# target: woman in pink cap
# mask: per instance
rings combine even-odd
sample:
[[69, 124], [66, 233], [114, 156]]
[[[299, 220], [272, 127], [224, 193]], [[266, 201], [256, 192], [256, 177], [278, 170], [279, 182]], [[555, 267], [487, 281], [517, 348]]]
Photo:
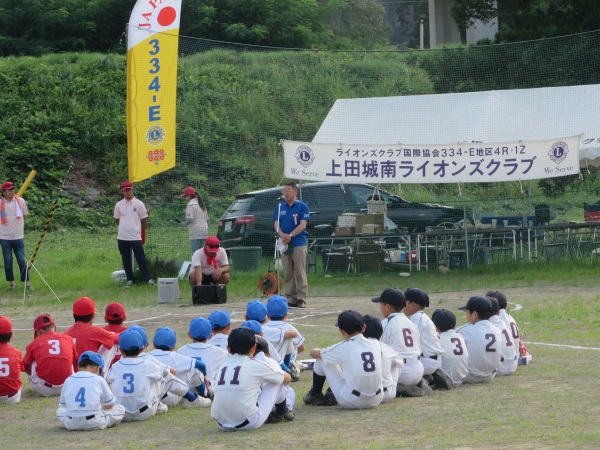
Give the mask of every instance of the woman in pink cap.
[[207, 209], [201, 197], [193, 187], [186, 187], [180, 196], [185, 198], [187, 202], [186, 209], [186, 220], [180, 224], [182, 227], [187, 226], [189, 227], [189, 234], [191, 253], [193, 255], [195, 251], [202, 248], [208, 235], [209, 227], [209, 219]]

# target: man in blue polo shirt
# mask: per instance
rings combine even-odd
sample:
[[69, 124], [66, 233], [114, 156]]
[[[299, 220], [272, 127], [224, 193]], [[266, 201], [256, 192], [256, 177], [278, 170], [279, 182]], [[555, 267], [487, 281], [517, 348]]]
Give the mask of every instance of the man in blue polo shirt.
[[282, 244], [293, 247], [291, 251], [282, 253], [282, 263], [285, 277], [284, 281], [286, 298], [290, 306], [304, 308], [306, 304], [308, 282], [306, 273], [307, 241], [305, 230], [309, 219], [309, 209], [307, 204], [297, 200], [298, 189], [295, 183], [289, 182], [284, 184], [282, 191], [285, 202], [281, 203], [275, 211], [274, 218], [274, 226]]

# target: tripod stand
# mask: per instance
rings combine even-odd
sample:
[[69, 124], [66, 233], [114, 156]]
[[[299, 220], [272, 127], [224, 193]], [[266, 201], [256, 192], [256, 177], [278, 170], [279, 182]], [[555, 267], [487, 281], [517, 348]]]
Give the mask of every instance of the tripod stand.
[[[32, 260], [26, 265], [25, 270], [25, 279], [27, 279], [27, 276], [29, 272], [29, 267], [31, 266], [54, 295], [57, 299], [60, 303], [61, 302], [60, 298], [57, 295], [53, 290], [45, 279], [38, 270], [33, 263], [33, 257]], [[25, 303], [27, 287], [28, 286], [24, 285], [23, 304]]]

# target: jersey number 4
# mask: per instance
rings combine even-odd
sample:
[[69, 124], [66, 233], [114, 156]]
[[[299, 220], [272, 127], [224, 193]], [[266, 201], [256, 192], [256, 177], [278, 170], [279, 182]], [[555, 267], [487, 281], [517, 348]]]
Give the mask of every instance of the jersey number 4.
[[82, 407], [82, 408], [86, 406], [85, 401], [85, 388], [83, 387], [81, 387], [77, 393], [75, 397], [75, 402], [78, 402], [80, 407]]
[[[241, 369], [241, 366], [235, 366], [233, 369], [233, 376], [229, 383], [230, 384], [235, 385], [239, 385], [239, 373]], [[221, 369], [221, 374], [219, 380], [217, 384], [222, 385], [226, 384], [225, 376], [228, 369], [228, 366], [226, 366]]]

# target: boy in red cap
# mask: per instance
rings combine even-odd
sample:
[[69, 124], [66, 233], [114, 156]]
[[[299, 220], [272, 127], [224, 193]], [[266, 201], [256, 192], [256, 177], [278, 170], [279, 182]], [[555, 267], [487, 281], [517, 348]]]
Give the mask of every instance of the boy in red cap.
[[121, 190], [124, 198], [115, 205], [113, 217], [118, 227], [118, 248], [122, 258], [123, 267], [127, 277], [127, 282], [124, 288], [130, 288], [134, 283], [131, 252], [133, 252], [145, 282], [150, 285], [155, 285], [156, 283], [150, 276], [149, 267], [145, 255], [143, 246], [142, 231], [146, 226], [146, 222], [148, 215], [147, 210], [143, 202], [135, 198], [132, 183], [128, 181], [124, 181], [121, 185]]
[[21, 351], [9, 344], [12, 337], [12, 322], [8, 317], [0, 316], [0, 403], [13, 404], [20, 402], [22, 384], [20, 374], [24, 370]]
[[53, 318], [48, 314], [43, 314], [34, 319], [34, 340], [27, 346], [24, 361], [24, 369], [29, 375], [29, 381], [33, 390], [44, 396], [56, 396], [60, 395], [64, 381], [78, 369], [78, 355], [73, 338], [64, 334], [57, 333]]
[[[105, 309], [105, 321], [109, 324], [101, 328], [114, 333], [117, 335], [123, 331], [127, 330], [127, 327], [123, 326], [123, 322], [126, 320], [126, 313], [124, 307], [121, 303], [115, 302], [107, 305]], [[117, 349], [111, 365], [118, 361], [122, 357], [117, 345]]]
[[12, 291], [16, 289], [13, 270], [13, 257], [12, 253], [14, 252], [20, 271], [20, 280], [25, 283], [27, 289], [32, 289], [29, 282], [29, 274], [27, 270], [27, 263], [25, 255], [24, 232], [24, 222], [25, 218], [28, 214], [27, 204], [25, 200], [15, 195], [15, 185], [10, 181], [5, 181], [1, 187], [0, 210], [0, 244], [2, 249], [6, 279], [10, 285], [8, 289]]
[[209, 236], [206, 240], [204, 247], [196, 251], [192, 257], [192, 267], [189, 274], [189, 281], [191, 286], [202, 285], [208, 285], [227, 284], [230, 279], [230, 266], [225, 249], [221, 248], [219, 239], [215, 236]]
[[65, 331], [65, 334], [71, 336], [75, 342], [78, 354], [82, 354], [86, 351], [93, 351], [101, 354], [105, 361], [107, 370], [113, 362], [118, 346], [118, 338], [119, 334], [108, 331], [100, 327], [93, 326], [93, 321], [97, 310], [94, 301], [88, 297], [83, 297], [76, 300], [73, 305], [73, 316], [75, 321], [74, 325]]

